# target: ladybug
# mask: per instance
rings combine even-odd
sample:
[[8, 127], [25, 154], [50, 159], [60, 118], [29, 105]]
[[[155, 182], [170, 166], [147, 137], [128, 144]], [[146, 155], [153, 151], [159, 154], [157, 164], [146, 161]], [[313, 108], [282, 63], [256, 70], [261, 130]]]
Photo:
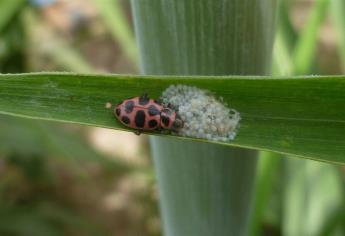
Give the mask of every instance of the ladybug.
[[147, 94], [144, 95], [127, 99], [119, 103], [114, 109], [114, 114], [119, 121], [126, 126], [137, 130], [135, 133], [139, 135], [142, 131], [160, 130], [164, 129], [174, 131], [176, 132], [182, 128], [184, 123], [179, 115], [169, 106], [162, 105], [162, 103], [156, 100], [149, 98]]

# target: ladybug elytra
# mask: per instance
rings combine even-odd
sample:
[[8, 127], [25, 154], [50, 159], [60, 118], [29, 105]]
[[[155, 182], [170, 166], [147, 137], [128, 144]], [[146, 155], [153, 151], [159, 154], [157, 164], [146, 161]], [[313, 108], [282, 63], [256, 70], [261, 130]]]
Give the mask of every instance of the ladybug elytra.
[[169, 130], [176, 131], [180, 130], [183, 126], [183, 122], [180, 116], [172, 109], [168, 106], [164, 106], [159, 102], [153, 99], [150, 99], [145, 93], [144, 95], [127, 99], [121, 102], [115, 107], [114, 112], [117, 119], [123, 124], [128, 127], [136, 129], [138, 135], [142, 131], [157, 130], [164, 129]]

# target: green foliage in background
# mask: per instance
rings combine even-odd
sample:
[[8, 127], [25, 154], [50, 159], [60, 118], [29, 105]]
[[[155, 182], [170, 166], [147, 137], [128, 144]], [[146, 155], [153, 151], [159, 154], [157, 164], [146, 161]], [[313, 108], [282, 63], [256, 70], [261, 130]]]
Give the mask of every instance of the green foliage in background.
[[99, 11], [104, 23], [107, 27], [112, 35], [114, 39], [123, 51], [130, 61], [136, 65], [138, 59], [137, 50], [135, 46], [135, 42], [134, 37], [124, 10], [120, 3], [120, 0], [101, 0], [103, 1], [96, 0], [92, 0], [95, 5], [99, 10]]
[[[107, 235], [99, 222], [94, 222], [82, 212], [72, 198], [74, 193], [66, 190], [75, 186], [85, 186], [88, 192], [97, 191], [93, 182], [103, 180], [99, 177], [95, 178], [90, 173], [90, 167], [98, 167], [109, 179], [121, 175], [131, 173], [132, 168], [121, 162], [112, 160], [95, 150], [85, 138], [85, 133], [80, 129], [73, 129], [69, 126], [63, 128], [61, 124], [12, 117], [0, 115], [0, 235], [31, 236], [52, 236], [72, 234], [95, 235]], [[28, 31], [39, 20], [33, 16], [33, 11], [29, 8], [24, 0], [5, 0], [0, 2], [0, 71], [4, 73], [13, 72], [22, 72], [26, 70], [27, 62]], [[65, 56], [69, 60], [56, 60], [66, 64], [70, 63], [72, 69], [88, 71], [76, 52], [61, 39], [61, 44], [53, 45], [55, 51]]]
[[315, 46], [318, 38], [317, 36], [320, 29], [320, 26], [324, 21], [325, 16], [327, 12], [330, 0], [317, 0], [314, 7], [312, 9], [308, 21], [299, 35], [296, 44], [294, 48], [294, 53], [292, 57], [292, 60], [294, 64], [294, 74], [308, 74], [313, 63], [313, 59], [315, 54], [316, 47]]
[[14, 18], [20, 11], [22, 7], [26, 4], [26, 0], [15, 0], [7, 1], [9, 0], [5, 0], [0, 2], [0, 32], [2, 32]]
[[[343, 235], [345, 222], [342, 212], [344, 212], [344, 185], [341, 177], [342, 172], [335, 166], [304, 160], [300, 160], [290, 157], [278, 162], [277, 157], [266, 154], [261, 157], [257, 186], [257, 195], [256, 208], [252, 224], [252, 235], [261, 235], [263, 230], [262, 226], [270, 227], [274, 225], [276, 229], [281, 229], [283, 235]], [[275, 48], [275, 64], [274, 71], [276, 75], [289, 75], [297, 73], [314, 74], [321, 73], [315, 60], [319, 38], [320, 29], [325, 21], [329, 1], [316, 1], [309, 13], [307, 21], [299, 35], [293, 30], [289, 15], [290, 6], [288, 1], [281, 1], [279, 9], [279, 25]], [[280, 180], [272, 181], [272, 176]], [[295, 61], [291, 60], [295, 56]]]

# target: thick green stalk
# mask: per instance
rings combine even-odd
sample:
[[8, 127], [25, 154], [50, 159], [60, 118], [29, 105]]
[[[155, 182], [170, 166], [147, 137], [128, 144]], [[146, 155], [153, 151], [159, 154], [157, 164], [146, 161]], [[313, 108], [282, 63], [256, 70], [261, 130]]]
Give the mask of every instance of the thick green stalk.
[[[274, 28], [275, 0], [185, 0], [181, 1], [169, 0], [132, 0], [136, 29], [136, 33], [141, 55], [142, 72], [146, 74], [211, 75], [246, 74], [268, 74], [270, 70]], [[165, 235], [237, 235], [246, 235], [256, 163], [257, 152], [248, 150], [222, 147], [206, 144], [174, 140], [167, 138], [154, 138], [152, 141], [153, 153], [160, 191], [163, 222]]]

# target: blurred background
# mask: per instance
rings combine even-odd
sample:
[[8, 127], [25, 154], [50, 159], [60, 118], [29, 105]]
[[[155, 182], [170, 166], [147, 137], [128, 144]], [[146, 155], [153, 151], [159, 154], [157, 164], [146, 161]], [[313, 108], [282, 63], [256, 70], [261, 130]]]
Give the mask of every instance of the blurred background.
[[[151, 160], [147, 136], [98, 128], [85, 127], [17, 118], [0, 115], [0, 235], [121, 235], [161, 235], [161, 231], [157, 201], [158, 197]], [[84, 73], [139, 73], [137, 52], [134, 37], [129, 1], [67, 0], [0, 0], [0, 73], [18, 73], [48, 71], [70, 71]], [[326, 200], [334, 204], [332, 210], [327, 206], [327, 215], [323, 210], [309, 216], [312, 222], [321, 222], [318, 218], [320, 214], [324, 216], [322, 222], [331, 222], [312, 235], [345, 235], [345, 203], [344, 192], [345, 188], [344, 167], [316, 163], [307, 168], [313, 177], [326, 175], [324, 183], [316, 183], [317, 187], [310, 185], [297, 185], [301, 182], [311, 180], [309, 175], [303, 175], [296, 178], [294, 165], [300, 166], [300, 163], [285, 164], [277, 158], [274, 164], [264, 172], [274, 179], [269, 185], [267, 201], [260, 219], [260, 227], [263, 231], [263, 235], [283, 235], [286, 230], [286, 217], [298, 217], [284, 215], [284, 202], [287, 198], [293, 201], [288, 204], [298, 204], [298, 197], [285, 197], [300, 191], [301, 196], [319, 207], [324, 198], [316, 199], [312, 197], [313, 193], [318, 194], [327, 193], [330, 198]], [[337, 39], [338, 31], [331, 18], [327, 13], [322, 22], [317, 38], [316, 54], [312, 74], [343, 74], [342, 60]], [[289, 36], [294, 37], [303, 31], [315, 4], [315, 0], [284, 0], [285, 10], [291, 27]], [[283, 176], [281, 169], [293, 168], [288, 174]], [[305, 189], [311, 190], [306, 196]]]

